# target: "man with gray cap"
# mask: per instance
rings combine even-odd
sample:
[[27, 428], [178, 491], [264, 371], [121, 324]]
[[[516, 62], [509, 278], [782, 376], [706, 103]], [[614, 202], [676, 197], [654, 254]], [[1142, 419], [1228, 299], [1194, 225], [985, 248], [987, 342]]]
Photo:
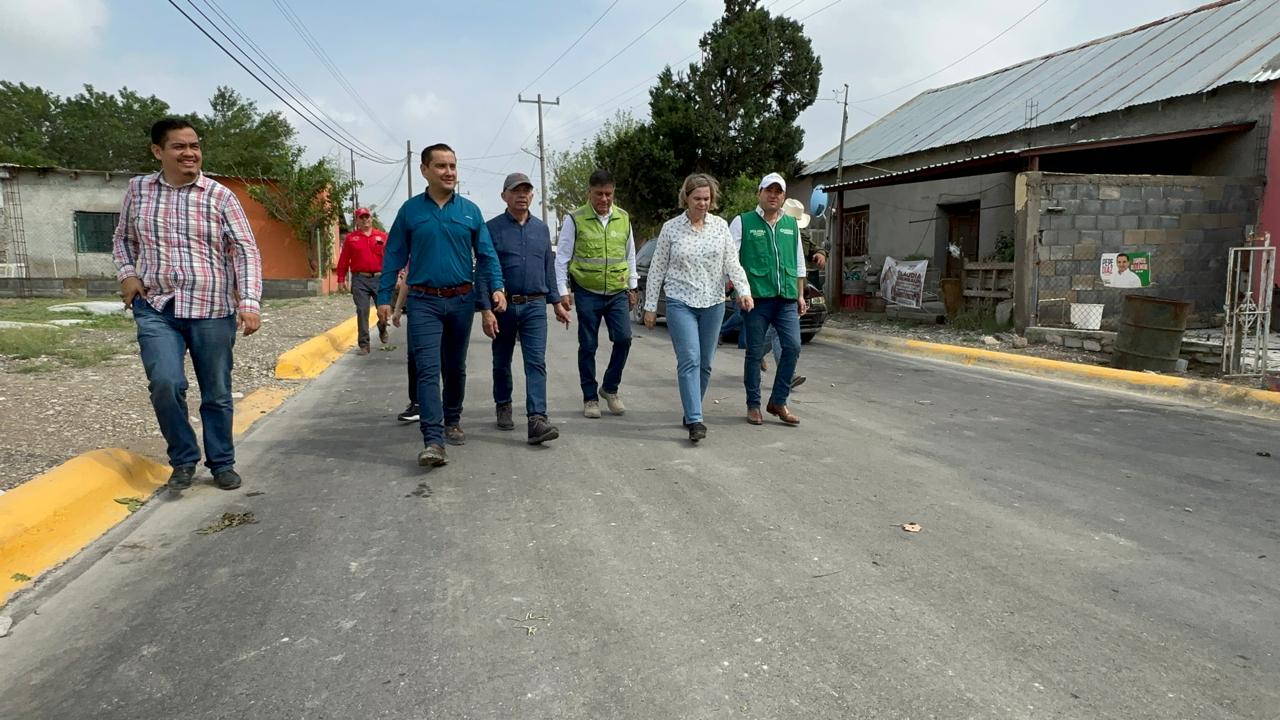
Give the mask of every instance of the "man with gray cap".
[[782, 211], [786, 190], [786, 180], [778, 173], [769, 173], [758, 183], [758, 207], [733, 219], [729, 228], [731, 236], [739, 246], [740, 261], [746, 271], [755, 307], [743, 317], [743, 331], [746, 336], [746, 354], [744, 370], [748, 422], [755, 425], [764, 424], [761, 412], [760, 364], [765, 352], [766, 334], [769, 329], [775, 330], [781, 346], [781, 353], [770, 397], [765, 410], [788, 425], [799, 425], [799, 420], [786, 405], [801, 347], [799, 317], [808, 311], [805, 297], [806, 271], [803, 245], [796, 219]]
[[[516, 172], [506, 176], [501, 195], [508, 210], [486, 222], [500, 262], [507, 301], [506, 311], [497, 313], [496, 335], [492, 335], [493, 387], [498, 429], [509, 430], [514, 428], [512, 405], [513, 383], [511, 366], [517, 337], [522, 351], [526, 387], [527, 443], [535, 445], [558, 438], [558, 429], [549, 423], [546, 396], [546, 367], [545, 356], [548, 326], [546, 308], [551, 305], [559, 322], [568, 327], [570, 321], [568, 311], [561, 306], [555, 271], [555, 259], [548, 226], [529, 212], [534, 190], [531, 180], [523, 173]], [[488, 308], [489, 293], [487, 288], [477, 296], [482, 307]]]

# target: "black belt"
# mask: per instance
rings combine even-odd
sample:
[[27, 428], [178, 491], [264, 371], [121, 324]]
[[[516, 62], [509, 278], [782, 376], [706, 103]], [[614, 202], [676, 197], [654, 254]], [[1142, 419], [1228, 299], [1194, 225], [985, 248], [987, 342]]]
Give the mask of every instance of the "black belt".
[[466, 294], [470, 292], [472, 288], [472, 283], [467, 283], [460, 285], [451, 287], [439, 288], [430, 287], [423, 285], [410, 285], [412, 290], [431, 296], [446, 298], [454, 297]]
[[518, 295], [511, 295], [507, 297], [508, 304], [518, 305], [540, 300], [546, 297], [546, 293], [536, 293], [538, 294]]
[[381, 273], [380, 271], [378, 272], [354, 272], [351, 274], [358, 276], [375, 278], [380, 277]]

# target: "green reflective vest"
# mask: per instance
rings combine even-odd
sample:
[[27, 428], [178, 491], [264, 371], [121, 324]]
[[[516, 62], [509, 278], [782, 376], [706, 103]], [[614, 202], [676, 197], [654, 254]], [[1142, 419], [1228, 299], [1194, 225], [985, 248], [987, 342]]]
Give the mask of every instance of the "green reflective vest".
[[740, 261], [750, 282], [752, 296], [756, 298], [782, 297], [789, 299], [798, 299], [798, 274], [797, 249], [799, 230], [795, 219], [785, 214], [781, 215], [774, 227], [770, 227], [760, 214], [753, 210], [740, 216], [742, 235]]
[[590, 205], [586, 205], [572, 212], [575, 228], [573, 255], [568, 267], [571, 276], [578, 286], [597, 293], [610, 294], [626, 290], [629, 286], [629, 265], [627, 261], [627, 243], [631, 233], [629, 215], [618, 206], [613, 207], [607, 225], [601, 224], [596, 213]]

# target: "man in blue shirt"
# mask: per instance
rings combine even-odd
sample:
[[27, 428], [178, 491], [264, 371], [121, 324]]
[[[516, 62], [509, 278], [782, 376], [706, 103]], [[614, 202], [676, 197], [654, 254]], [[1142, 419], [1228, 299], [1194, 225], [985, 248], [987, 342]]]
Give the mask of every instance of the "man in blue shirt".
[[[506, 176], [501, 195], [507, 206], [507, 211], [489, 220], [487, 226], [499, 258], [502, 271], [508, 308], [497, 315], [497, 331], [492, 344], [494, 397], [498, 427], [503, 430], [513, 430], [512, 405], [513, 382], [511, 365], [517, 336], [522, 350], [526, 387], [526, 408], [529, 444], [539, 444], [559, 437], [558, 429], [549, 423], [546, 404], [546, 371], [545, 354], [548, 328], [546, 306], [552, 304], [557, 320], [569, 327], [569, 312], [561, 307], [555, 272], [555, 257], [551, 244], [548, 226], [529, 212], [534, 190], [528, 175], [516, 172]], [[487, 310], [489, 292], [481, 292], [477, 300]]]
[[[388, 234], [378, 298], [379, 323], [386, 323], [390, 317], [392, 297], [398, 271], [407, 266], [406, 281], [410, 289], [406, 310], [409, 342], [417, 367], [419, 420], [425, 446], [417, 458], [420, 466], [433, 467], [448, 463], [443, 443], [463, 445], [466, 437], [459, 424], [465, 390], [466, 358], [475, 310], [473, 298], [473, 274], [490, 293], [494, 311], [504, 312], [503, 280], [496, 253], [478, 206], [455, 193], [458, 178], [456, 155], [450, 147], [441, 143], [423, 149], [421, 171], [428, 184], [426, 192], [403, 203]], [[441, 400], [441, 376], [443, 380], [443, 407]]]

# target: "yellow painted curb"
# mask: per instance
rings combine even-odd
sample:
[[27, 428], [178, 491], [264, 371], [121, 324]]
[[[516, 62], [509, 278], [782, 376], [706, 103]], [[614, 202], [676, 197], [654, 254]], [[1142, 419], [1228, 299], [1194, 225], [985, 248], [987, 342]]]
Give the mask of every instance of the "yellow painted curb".
[[233, 434], [237, 436], [242, 434], [257, 421], [280, 405], [297, 390], [293, 388], [264, 387], [253, 391], [242, 399], [236, 402], [233, 423]]
[[[343, 354], [357, 343], [358, 335], [357, 319], [353, 317], [327, 331], [300, 344], [280, 355], [277, 360], [276, 375], [277, 379], [310, 379], [318, 376]], [[370, 310], [370, 324], [376, 324], [376, 310]]]
[[120, 449], [103, 449], [82, 454], [0, 496], [0, 602], [6, 601], [9, 593], [30, 581], [15, 579], [15, 575], [33, 578], [69, 558], [130, 514], [127, 505], [116, 502], [117, 498], [136, 498], [144, 502], [168, 480], [169, 468], [148, 458]]
[[982, 349], [870, 334], [838, 328], [825, 328], [823, 336], [857, 346], [884, 350], [967, 365], [1009, 370], [1038, 376], [1059, 378], [1086, 384], [1206, 403], [1223, 409], [1280, 420], [1280, 393], [1207, 381], [1073, 363], [1030, 356], [999, 352]]

